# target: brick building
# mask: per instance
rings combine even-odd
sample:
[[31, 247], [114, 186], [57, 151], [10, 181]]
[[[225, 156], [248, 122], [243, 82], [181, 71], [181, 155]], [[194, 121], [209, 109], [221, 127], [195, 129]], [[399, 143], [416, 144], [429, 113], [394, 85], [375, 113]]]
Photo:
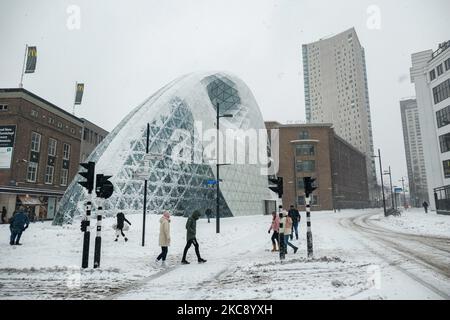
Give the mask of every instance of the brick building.
[[46, 100], [24, 89], [0, 89], [0, 211], [5, 206], [8, 219], [19, 205], [24, 205], [32, 216], [44, 219], [52, 219], [56, 211], [59, 200], [79, 169], [80, 153], [83, 130], [83, 121]]
[[284, 125], [277, 122], [266, 122], [266, 129], [279, 129], [279, 169], [278, 176], [283, 177], [283, 204], [286, 208], [291, 204], [296, 205], [303, 211], [305, 206], [303, 177], [310, 176], [316, 179], [315, 183], [317, 187], [313, 194], [311, 206], [312, 210], [331, 210], [341, 208], [363, 208], [369, 206], [369, 194], [367, 180], [366, 160], [364, 154], [335, 134], [332, 124], [306, 124]]

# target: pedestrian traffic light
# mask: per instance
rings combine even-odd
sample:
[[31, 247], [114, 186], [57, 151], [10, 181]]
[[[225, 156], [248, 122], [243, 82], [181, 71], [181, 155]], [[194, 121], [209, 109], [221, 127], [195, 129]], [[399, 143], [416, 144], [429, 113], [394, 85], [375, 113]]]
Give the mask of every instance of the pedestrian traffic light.
[[87, 171], [81, 172], [78, 173], [83, 177], [86, 178], [86, 181], [79, 181], [78, 184], [79, 184], [88, 190], [88, 193], [91, 194], [94, 187], [94, 180], [95, 166], [95, 162], [90, 162], [86, 163], [79, 163], [81, 164], [79, 165], [88, 170]]
[[269, 187], [271, 190], [277, 193], [279, 198], [282, 198], [283, 192], [283, 179], [282, 177], [279, 177], [275, 178], [269, 178], [270, 183], [275, 184]]
[[108, 180], [108, 179], [112, 177], [113, 176], [108, 176], [101, 174], [97, 174], [96, 177], [96, 193], [97, 197], [105, 199], [108, 199], [112, 194], [114, 190], [113, 184]]
[[314, 178], [308, 177], [304, 177], [303, 180], [304, 181], [305, 197], [308, 198], [311, 193], [316, 189], [318, 188], [312, 185], [316, 179]]

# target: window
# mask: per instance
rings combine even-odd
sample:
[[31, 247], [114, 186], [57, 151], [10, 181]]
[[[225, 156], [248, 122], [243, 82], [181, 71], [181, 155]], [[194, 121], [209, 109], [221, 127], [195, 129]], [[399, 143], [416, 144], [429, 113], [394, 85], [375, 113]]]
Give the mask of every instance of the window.
[[299, 139], [301, 140], [305, 140], [309, 139], [309, 132], [307, 131], [301, 131], [299, 134]]
[[70, 128], [70, 132], [73, 134], [75, 134], [75, 129], [74, 128]]
[[50, 124], [54, 124], [55, 121], [53, 121], [55, 120], [51, 117], [48, 118], [48, 123]]
[[297, 160], [296, 166], [297, 170], [297, 172], [311, 172], [315, 171], [315, 161], [313, 160]]
[[70, 145], [68, 144], [64, 144], [63, 147], [63, 159], [65, 160], [69, 160], [70, 158]]
[[66, 186], [67, 185], [68, 177], [68, 169], [62, 169], [61, 174], [60, 184], [63, 186]]
[[55, 167], [47, 165], [46, 169], [45, 180], [45, 184], [53, 184], [54, 168]]
[[436, 112], [436, 116], [437, 124], [438, 128], [440, 128], [450, 124], [450, 106], [448, 106]]
[[51, 156], [56, 156], [56, 152], [57, 142], [55, 139], [50, 138], [49, 140], [48, 149], [48, 155]]
[[315, 154], [314, 145], [308, 144], [304, 144], [300, 145], [296, 145], [296, 155], [299, 156], [305, 155], [309, 156], [313, 156]]
[[444, 61], [445, 69], [446, 71], [450, 70], [450, 58], [448, 58], [448, 59]]
[[38, 112], [36, 110], [32, 110], [31, 112], [31, 116], [37, 118], [38, 116]]
[[61, 129], [63, 129], [63, 124], [60, 122], [58, 122], [57, 127]]
[[0, 111], [7, 111], [8, 109], [8, 105], [4, 104], [0, 104]]
[[304, 183], [303, 178], [298, 178], [297, 181], [297, 188], [300, 189], [304, 189]]
[[433, 93], [434, 103], [436, 104], [446, 99], [450, 96], [450, 79], [448, 79], [446, 80], [437, 86], [433, 88]]
[[429, 72], [430, 80], [430, 81], [434, 81], [432, 80], [436, 79], [436, 74], [434, 69]]
[[27, 175], [27, 181], [30, 182], [36, 182], [36, 178], [37, 174], [38, 164], [33, 162], [29, 162], [28, 164]]
[[41, 135], [35, 132], [32, 132], [31, 147], [31, 151], [38, 152], [40, 151], [40, 147]]
[[444, 177], [446, 178], [450, 178], [450, 160], [445, 160], [444, 162], [443, 160], [443, 165]]
[[443, 74], [443, 67], [441, 63], [440, 65], [438, 65], [436, 69], [437, 71], [437, 75], [439, 76]]
[[83, 135], [83, 139], [84, 141], [88, 141], [89, 139], [89, 129], [85, 128], [84, 127]]
[[450, 133], [449, 133], [439, 136], [439, 140], [440, 144], [441, 153], [444, 153], [450, 151]]

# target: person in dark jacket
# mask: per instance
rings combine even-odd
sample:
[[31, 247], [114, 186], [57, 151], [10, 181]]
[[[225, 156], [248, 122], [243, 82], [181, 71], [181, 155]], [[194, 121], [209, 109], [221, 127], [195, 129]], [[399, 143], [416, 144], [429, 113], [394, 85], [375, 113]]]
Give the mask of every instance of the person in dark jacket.
[[10, 228], [11, 234], [10, 241], [10, 245], [21, 245], [20, 240], [23, 231], [27, 229], [29, 225], [30, 222], [28, 217], [25, 212], [25, 210], [23, 206], [21, 206], [16, 214], [11, 218], [10, 223]]
[[427, 202], [425, 200], [422, 205], [424, 208], [426, 214], [428, 211], [428, 206], [429, 206]]
[[123, 231], [124, 226], [124, 222], [126, 222], [130, 225], [132, 224], [126, 219], [124, 214], [121, 212], [119, 212], [116, 217], [117, 218], [116, 231], [116, 237], [115, 241], [118, 241], [120, 234], [123, 236], [125, 241], [129, 241], [128, 240]]
[[300, 221], [301, 217], [299, 212], [297, 209], [296, 210], [292, 204], [290, 207], [290, 209], [288, 212], [288, 216], [291, 217], [292, 221], [292, 231], [290, 235], [290, 240], [294, 239], [293, 238], [294, 233], [295, 231], [296, 240], [298, 240], [298, 225]]
[[7, 223], [7, 218], [6, 220], [7, 215], [7, 211], [6, 207], [3, 206], [1, 216], [1, 220], [3, 224]]
[[203, 263], [207, 261], [201, 257], [199, 250], [199, 245], [196, 238], [196, 222], [199, 218], [200, 217], [200, 213], [198, 211], [194, 211], [190, 217], [188, 219], [186, 223], [187, 235], [187, 243], [184, 249], [183, 256], [181, 263], [184, 264], [188, 264], [190, 263], [186, 260], [186, 256], [188, 251], [192, 244], [194, 245], [196, 254], [197, 255], [198, 263]]

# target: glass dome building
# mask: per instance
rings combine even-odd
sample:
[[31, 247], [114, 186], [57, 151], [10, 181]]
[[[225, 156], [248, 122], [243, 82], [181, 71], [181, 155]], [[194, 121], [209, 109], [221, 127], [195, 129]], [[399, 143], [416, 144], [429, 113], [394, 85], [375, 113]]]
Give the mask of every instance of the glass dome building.
[[[180, 77], [158, 91], [129, 113], [92, 153], [86, 161], [96, 162], [96, 174], [112, 175], [110, 179], [114, 186], [114, 194], [102, 204], [106, 215], [115, 215], [119, 210], [128, 213], [142, 213], [144, 181], [138, 178], [134, 173], [143, 171], [148, 178], [147, 209], [149, 213], [160, 213], [165, 209], [176, 215], [187, 216], [198, 209], [203, 215], [209, 209], [215, 215], [216, 207], [216, 185], [208, 185], [208, 181], [216, 180], [216, 123], [217, 105], [221, 115], [228, 114], [233, 116], [220, 118], [220, 134], [219, 163], [228, 165], [220, 167], [220, 188], [219, 199], [221, 216], [264, 214], [264, 200], [272, 198], [264, 170], [267, 166], [267, 143], [265, 126], [258, 106], [249, 88], [237, 77], [221, 72], [191, 74]], [[69, 186], [60, 202], [54, 224], [71, 223], [73, 218], [84, 214], [87, 191], [77, 183], [82, 177], [77, 175]], [[146, 158], [147, 127], [149, 123], [149, 153], [160, 155], [156, 158]], [[230, 141], [229, 132], [235, 137], [234, 141]]]

